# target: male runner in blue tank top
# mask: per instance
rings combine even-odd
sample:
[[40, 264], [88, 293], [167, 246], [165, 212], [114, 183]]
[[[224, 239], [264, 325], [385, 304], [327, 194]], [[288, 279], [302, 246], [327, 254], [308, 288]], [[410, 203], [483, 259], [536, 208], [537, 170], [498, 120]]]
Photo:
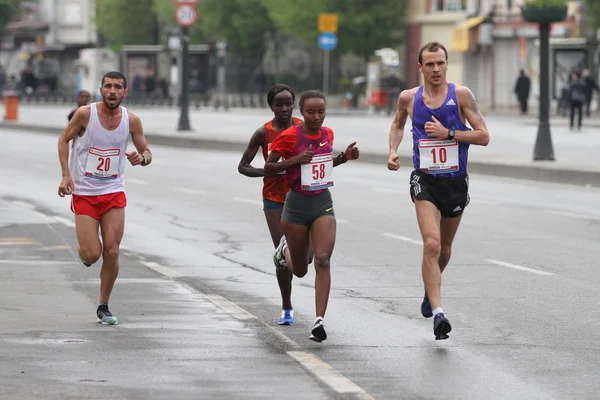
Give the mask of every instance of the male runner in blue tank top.
[[[424, 85], [402, 92], [399, 97], [396, 114], [390, 130], [388, 169], [395, 171], [400, 168], [397, 151], [404, 135], [404, 128], [408, 116], [412, 121], [413, 151], [414, 170], [410, 178], [410, 195], [415, 205], [417, 218], [423, 240], [422, 274], [425, 288], [425, 295], [421, 307], [421, 314], [427, 318], [434, 316], [434, 333], [436, 340], [447, 339], [452, 327], [441, 306], [441, 274], [449, 262], [452, 244], [464, 210], [469, 203], [467, 166], [468, 152], [470, 144], [486, 146], [489, 142], [489, 134], [483, 117], [478, 108], [474, 95], [468, 88], [447, 82], [448, 54], [444, 46], [437, 42], [429, 42], [420, 49], [418, 66], [423, 76]], [[467, 121], [473, 129], [466, 126]]]

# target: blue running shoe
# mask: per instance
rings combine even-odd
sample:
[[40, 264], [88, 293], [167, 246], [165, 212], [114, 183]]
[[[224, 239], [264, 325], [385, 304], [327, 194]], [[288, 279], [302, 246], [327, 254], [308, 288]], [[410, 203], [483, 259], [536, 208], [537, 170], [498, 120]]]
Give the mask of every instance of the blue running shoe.
[[444, 313], [437, 313], [434, 318], [434, 328], [433, 328], [436, 341], [437, 340], [444, 340], [449, 338], [448, 334], [452, 329], [451, 325], [448, 319], [444, 315]]
[[421, 305], [421, 312], [424, 318], [430, 318], [434, 315], [433, 314], [430, 302], [428, 298], [427, 293], [425, 293], [423, 301]]
[[114, 316], [112, 314], [109, 310], [107, 304], [102, 304], [98, 306], [97, 311], [98, 323], [113, 325], [119, 324], [118, 323], [118, 319]]
[[282, 310], [281, 318], [278, 323], [280, 325], [294, 325], [293, 309], [285, 309], [287, 310]]

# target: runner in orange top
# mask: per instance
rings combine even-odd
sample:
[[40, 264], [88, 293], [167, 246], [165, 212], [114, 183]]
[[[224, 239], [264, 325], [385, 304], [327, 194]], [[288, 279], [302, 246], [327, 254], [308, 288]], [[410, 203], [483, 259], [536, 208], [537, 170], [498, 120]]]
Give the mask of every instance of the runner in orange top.
[[[268, 227], [275, 247], [278, 245], [283, 234], [281, 226], [281, 216], [286, 195], [289, 189], [285, 177], [285, 172], [278, 174], [267, 176], [263, 168], [255, 168], [251, 164], [261, 146], [265, 162], [270, 152], [270, 145], [280, 133], [293, 125], [299, 125], [303, 121], [292, 117], [295, 95], [290, 86], [282, 84], [276, 84], [269, 91], [267, 95], [267, 101], [275, 117], [256, 130], [252, 136], [246, 149], [243, 154], [237, 170], [242, 174], [249, 177], [263, 177], [263, 207]], [[292, 273], [286, 269], [278, 269], [276, 272], [282, 298], [282, 311], [279, 325], [292, 325], [294, 321], [292, 302], [291, 304]]]

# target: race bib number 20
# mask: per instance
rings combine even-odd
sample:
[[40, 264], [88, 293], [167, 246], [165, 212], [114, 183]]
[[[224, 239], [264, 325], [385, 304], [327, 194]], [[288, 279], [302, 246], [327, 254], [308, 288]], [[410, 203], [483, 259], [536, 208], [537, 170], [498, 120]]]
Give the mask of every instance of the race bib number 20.
[[87, 177], [98, 179], [114, 179], [118, 177], [120, 153], [120, 149], [101, 149], [90, 147], [86, 166], [85, 175]]
[[301, 164], [301, 189], [303, 190], [312, 191], [324, 189], [333, 186], [332, 172], [333, 170], [333, 162], [332, 153], [326, 153], [328, 154], [317, 155], [313, 157], [312, 161], [308, 164]]

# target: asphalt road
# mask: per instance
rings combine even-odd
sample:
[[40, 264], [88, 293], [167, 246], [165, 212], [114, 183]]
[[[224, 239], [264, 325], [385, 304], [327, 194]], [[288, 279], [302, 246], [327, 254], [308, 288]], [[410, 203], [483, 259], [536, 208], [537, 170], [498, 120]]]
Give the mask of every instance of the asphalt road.
[[164, 398], [206, 398], [229, 399], [265, 398], [486, 399], [571, 399], [596, 398], [600, 385], [598, 288], [600, 248], [599, 189], [471, 175], [471, 204], [467, 207], [443, 285], [444, 310], [454, 326], [449, 341], [434, 341], [431, 321], [420, 317], [419, 307], [423, 293], [420, 270], [420, 239], [408, 188], [409, 168], [393, 173], [381, 166], [349, 163], [335, 169], [334, 203], [339, 226], [332, 266], [332, 299], [325, 319], [329, 338], [320, 345], [307, 340], [314, 317], [314, 271], [294, 282], [295, 326], [278, 328], [280, 301], [271, 259], [272, 249], [260, 202], [261, 182], [236, 173], [240, 154], [154, 147], [155, 162], [148, 168], [127, 168], [128, 209], [121, 272], [110, 306], [121, 322], [117, 327], [97, 326], [94, 314], [98, 288], [98, 265], [87, 269], [75, 262], [75, 241], [68, 201], [56, 195], [60, 177], [55, 137], [0, 130], [0, 311], [0, 397], [5, 398]]

